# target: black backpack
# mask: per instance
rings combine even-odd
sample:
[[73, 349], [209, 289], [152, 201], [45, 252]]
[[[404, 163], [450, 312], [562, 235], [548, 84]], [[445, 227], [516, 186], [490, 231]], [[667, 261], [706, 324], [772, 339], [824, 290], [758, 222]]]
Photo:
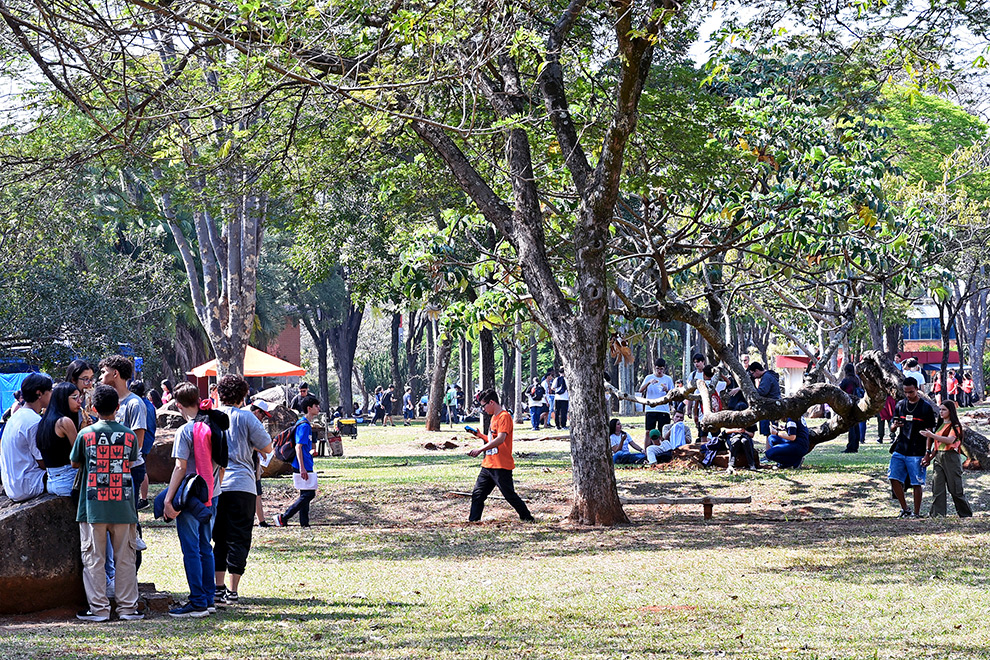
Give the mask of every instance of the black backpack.
[[205, 424], [210, 428], [211, 436], [211, 450], [213, 462], [224, 468], [228, 467], [229, 457], [229, 452], [227, 432], [230, 426], [230, 421], [227, 414], [217, 410], [200, 410], [193, 421]]
[[275, 436], [272, 441], [276, 458], [285, 463], [291, 463], [295, 458], [295, 432], [298, 426], [303, 422], [302, 418], [292, 426], [282, 431]]
[[563, 375], [562, 375], [557, 378], [555, 386], [556, 394], [563, 394], [567, 392], [567, 387], [565, 379]]
[[533, 396], [534, 400], [540, 400], [544, 398], [545, 394], [545, 389], [540, 385], [536, 385], [533, 389]]

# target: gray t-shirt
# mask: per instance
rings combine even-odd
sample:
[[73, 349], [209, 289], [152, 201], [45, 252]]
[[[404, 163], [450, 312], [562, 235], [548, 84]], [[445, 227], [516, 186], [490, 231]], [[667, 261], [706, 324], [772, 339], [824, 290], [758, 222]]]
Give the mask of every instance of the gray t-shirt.
[[228, 431], [228, 462], [223, 481], [223, 492], [239, 492], [256, 493], [256, 474], [253, 461], [253, 453], [271, 444], [271, 437], [254, 414], [247, 410], [235, 407], [223, 406], [217, 409], [230, 417], [230, 427]]
[[[139, 429], [147, 431], [148, 426], [147, 421], [147, 417], [148, 411], [143, 399], [133, 393], [129, 393], [124, 399], [120, 400], [119, 408], [116, 414], [116, 421], [136, 433]], [[137, 459], [131, 462], [131, 468], [143, 465], [145, 461], [139, 450]]]
[[[175, 438], [173, 445], [172, 458], [187, 460], [186, 476], [196, 474], [196, 462], [194, 450], [194, 421], [190, 421], [181, 427]], [[218, 496], [221, 492], [220, 471], [220, 467], [211, 461], [214, 478], [214, 497]]]

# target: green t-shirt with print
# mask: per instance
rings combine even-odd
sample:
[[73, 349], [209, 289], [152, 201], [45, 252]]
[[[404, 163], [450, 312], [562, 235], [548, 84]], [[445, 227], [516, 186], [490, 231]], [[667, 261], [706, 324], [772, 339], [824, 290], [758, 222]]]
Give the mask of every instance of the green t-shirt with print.
[[70, 461], [81, 464], [82, 483], [77, 513], [77, 522], [120, 524], [134, 524], [138, 522], [133, 495], [133, 488], [130, 470], [131, 462], [137, 458], [139, 451], [136, 434], [130, 429], [114, 421], [101, 420], [81, 430], [72, 449]]

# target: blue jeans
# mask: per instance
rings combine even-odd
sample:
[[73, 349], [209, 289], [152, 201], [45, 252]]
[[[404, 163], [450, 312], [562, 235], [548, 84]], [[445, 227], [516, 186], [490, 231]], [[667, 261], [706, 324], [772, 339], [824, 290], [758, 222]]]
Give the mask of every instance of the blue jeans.
[[540, 419], [543, 412], [543, 406], [539, 406], [537, 407], [530, 407], [531, 422], [533, 430], [539, 430]]
[[647, 458], [645, 454], [620, 450], [612, 455], [614, 465], [615, 464], [632, 464], [645, 462]]
[[72, 487], [78, 470], [70, 465], [60, 467], [47, 469], [48, 477], [46, 488], [49, 493], [58, 496], [67, 496], [71, 495]]
[[136, 511], [137, 509], [137, 505], [140, 495], [140, 487], [144, 480], [146, 475], [146, 464], [142, 464], [139, 466], [131, 467], [131, 473], [133, 492], [133, 500]]
[[765, 452], [765, 456], [767, 460], [777, 463], [784, 468], [798, 467], [801, 463], [805, 453], [802, 447], [795, 442], [790, 442], [775, 435], [771, 435], [768, 440], [769, 445]]
[[211, 544], [212, 530], [212, 522], [215, 518], [216, 498], [213, 499], [213, 516], [210, 522], [202, 523], [189, 513], [181, 512], [176, 520], [176, 527], [182, 553], [185, 572], [190, 591], [189, 602], [198, 607], [205, 608], [214, 604], [215, 588], [214, 580], [215, 562]]

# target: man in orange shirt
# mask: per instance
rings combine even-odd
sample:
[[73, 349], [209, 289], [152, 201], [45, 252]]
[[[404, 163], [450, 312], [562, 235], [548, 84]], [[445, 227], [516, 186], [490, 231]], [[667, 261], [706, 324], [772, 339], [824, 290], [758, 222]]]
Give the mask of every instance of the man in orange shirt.
[[533, 517], [523, 501], [514, 490], [512, 472], [514, 465], [512, 454], [512, 442], [514, 422], [511, 415], [501, 407], [497, 394], [494, 389], [487, 389], [478, 396], [484, 413], [491, 415], [490, 433], [487, 437], [482, 433], [475, 431], [475, 436], [488, 442], [480, 448], [471, 450], [467, 453], [474, 458], [484, 453], [482, 468], [472, 493], [472, 502], [469, 521], [475, 522], [481, 520], [486, 498], [497, 486], [505, 499], [517, 512], [523, 521], [534, 521]]

